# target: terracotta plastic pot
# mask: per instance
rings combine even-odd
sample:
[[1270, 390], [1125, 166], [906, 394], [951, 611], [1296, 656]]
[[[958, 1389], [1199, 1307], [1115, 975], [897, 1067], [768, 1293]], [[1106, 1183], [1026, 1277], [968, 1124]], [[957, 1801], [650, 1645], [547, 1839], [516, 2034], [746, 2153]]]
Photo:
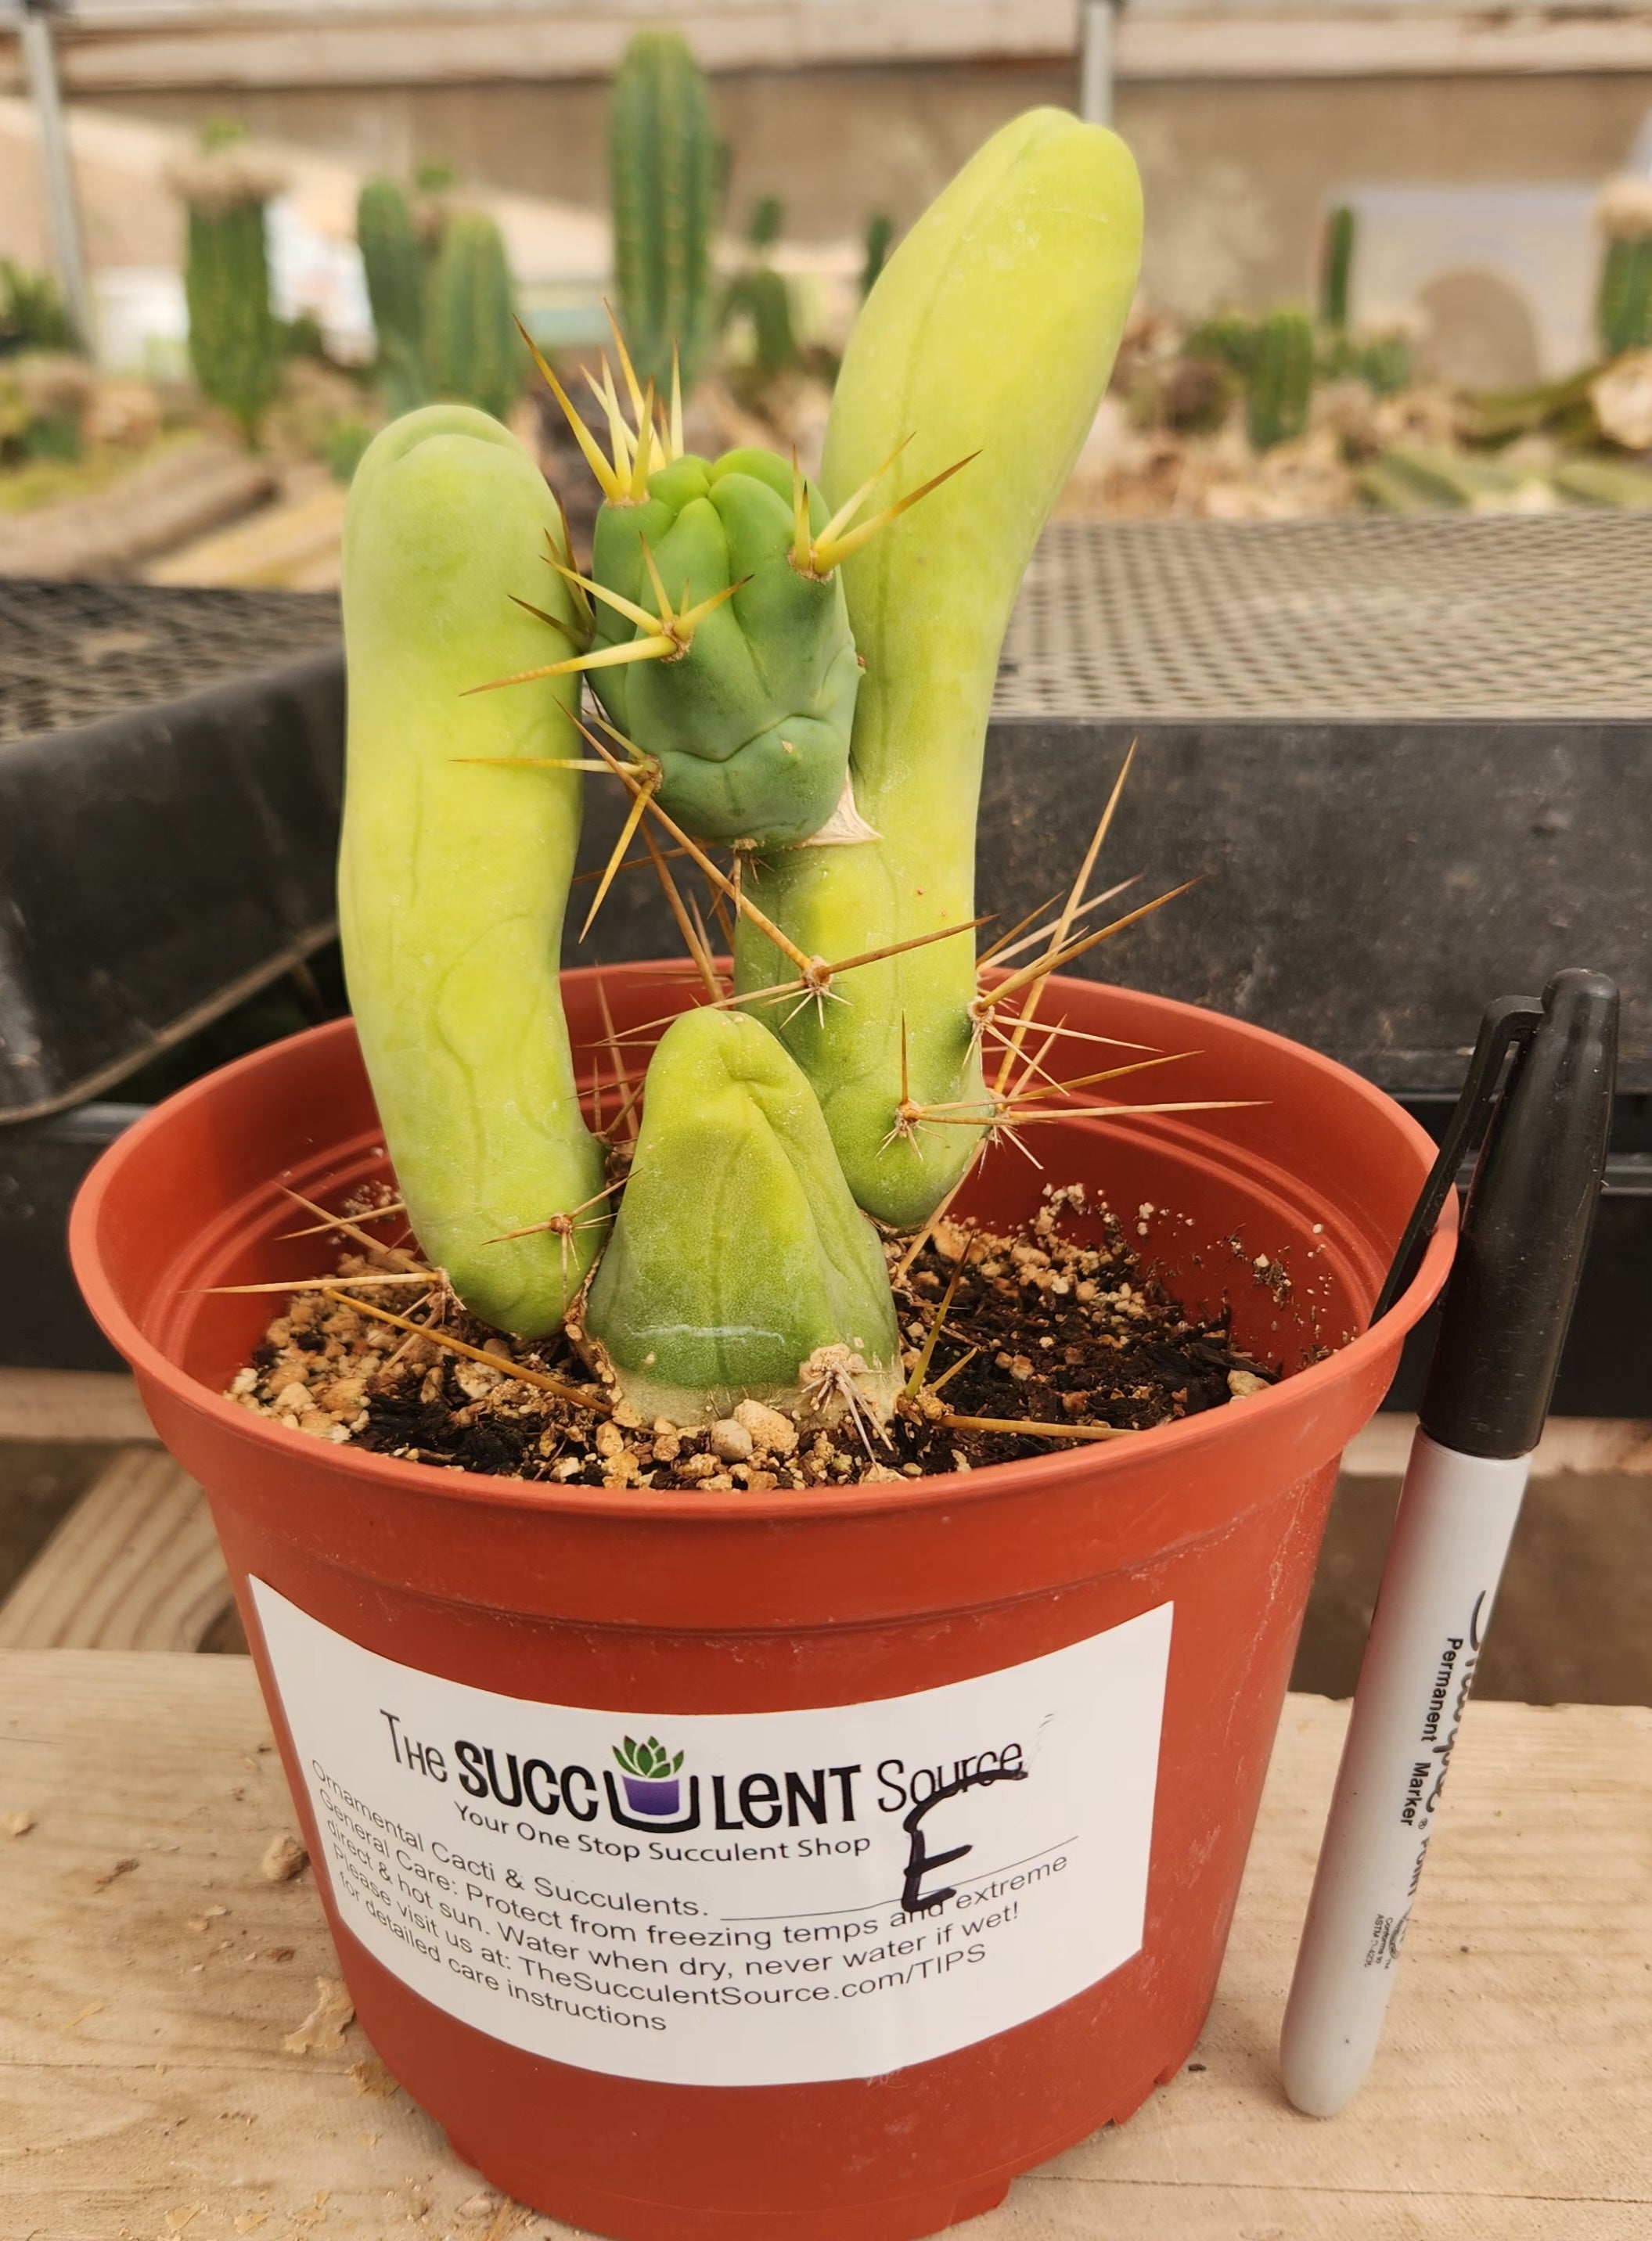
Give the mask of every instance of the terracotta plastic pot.
[[[1429, 1141], [1391, 1101], [1327, 1060], [1255, 1028], [1144, 994], [1067, 981], [1046, 1007], [1085, 1031], [1201, 1054], [1177, 1069], [1178, 1096], [1259, 1099], [1254, 1107], [1112, 1124], [1073, 1118], [1031, 1132], [1044, 1174], [1007, 1150], [984, 1164], [968, 1209], [991, 1220], [1025, 1216], [1045, 1179], [1104, 1190], [1190, 1306], [1231, 1301], [1239, 1341], [1294, 1372], [1267, 1391], [1143, 1436], [967, 1474], [845, 1490], [729, 1495], [519, 1483], [396, 1461], [310, 1439], [222, 1396], [261, 1334], [271, 1302], [201, 1288], [316, 1273], [318, 1240], [298, 1241], [283, 1181], [328, 1204], [385, 1168], [371, 1101], [348, 1022], [269, 1047], [175, 1096], [104, 1154], [75, 1207], [71, 1251], [91, 1309], [132, 1366], [160, 1436], [207, 1490], [356, 2008], [376, 2048], [468, 2161], [516, 2198], [594, 2231], [645, 2241], [903, 2241], [987, 2209], [1017, 2174], [1134, 2108], [1187, 2058], [1211, 2001], [1341, 1448], [1372, 1414], [1451, 1256], [1448, 1226], [1394, 1314], [1358, 1334], [1432, 1158]], [[689, 1000], [671, 967], [624, 967], [602, 974], [621, 1027]], [[615, 1779], [624, 1737], [686, 1755], [652, 1796]], [[589, 973], [566, 987], [577, 1049], [604, 1033]]]

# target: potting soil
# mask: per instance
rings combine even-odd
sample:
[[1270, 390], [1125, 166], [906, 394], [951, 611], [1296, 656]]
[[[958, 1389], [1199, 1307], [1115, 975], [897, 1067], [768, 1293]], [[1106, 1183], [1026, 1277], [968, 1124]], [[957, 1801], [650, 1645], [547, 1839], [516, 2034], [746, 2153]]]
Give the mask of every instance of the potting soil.
[[[342, 1255], [334, 1281], [378, 1277], [353, 1307], [317, 1290], [296, 1290], [229, 1390], [249, 1410], [284, 1419], [303, 1433], [441, 1468], [568, 1484], [753, 1492], [914, 1478], [1016, 1460], [1079, 1440], [1127, 1436], [1254, 1394], [1278, 1374], [1235, 1349], [1224, 1321], [1190, 1318], [1167, 1292], [1114, 1213], [1075, 1186], [1049, 1187], [1029, 1226], [1008, 1236], [943, 1220], [906, 1269], [902, 1243], [888, 1246], [911, 1394], [886, 1426], [852, 1414], [828, 1426], [748, 1401], [708, 1427], [646, 1422], [597, 1381], [568, 1341], [512, 1341], [478, 1321], [428, 1275], [387, 1282], [384, 1254]], [[513, 1375], [517, 1368], [557, 1379], [585, 1398], [563, 1397]], [[1284, 1283], [1283, 1273], [1246, 1264], [1245, 1281]], [[417, 1335], [371, 1311], [422, 1325]]]

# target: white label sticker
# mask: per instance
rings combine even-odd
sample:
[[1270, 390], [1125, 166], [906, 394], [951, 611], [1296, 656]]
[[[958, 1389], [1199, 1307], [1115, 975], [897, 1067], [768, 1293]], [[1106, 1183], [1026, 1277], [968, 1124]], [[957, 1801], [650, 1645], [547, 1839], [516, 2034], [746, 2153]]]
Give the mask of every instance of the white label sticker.
[[344, 1923], [385, 1966], [438, 2007], [511, 2045], [591, 2070], [665, 2083], [736, 2086], [875, 2077], [981, 2041], [1056, 2006], [1114, 1970], [1141, 1945], [1172, 1608], [1167, 1603], [1092, 1638], [1013, 1668], [900, 1697], [802, 1710], [716, 1716], [575, 1709], [495, 1694], [428, 1675], [365, 1650], [254, 1580], [253, 1595]]

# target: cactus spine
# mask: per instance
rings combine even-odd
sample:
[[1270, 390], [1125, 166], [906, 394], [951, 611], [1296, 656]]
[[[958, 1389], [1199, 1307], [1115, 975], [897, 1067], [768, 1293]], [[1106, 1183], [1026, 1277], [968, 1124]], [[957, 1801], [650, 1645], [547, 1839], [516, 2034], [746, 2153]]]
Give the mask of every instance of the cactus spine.
[[515, 326], [513, 291], [502, 237], [492, 220], [478, 212], [459, 212], [448, 222], [431, 275], [425, 308], [425, 354], [431, 384], [438, 397], [471, 405], [503, 420], [521, 390], [524, 362]]
[[1350, 285], [1356, 225], [1354, 211], [1345, 204], [1330, 211], [1326, 225], [1321, 278], [1321, 320], [1326, 327], [1339, 334], [1348, 325]]
[[705, 81], [684, 39], [673, 33], [643, 32], [630, 42], [615, 82], [610, 115], [610, 156], [615, 274], [621, 319], [639, 376], [664, 397], [671, 390], [672, 344], [679, 352], [684, 387], [690, 385], [712, 333], [714, 311], [711, 246], [719, 164]]
[[188, 234], [185, 278], [191, 360], [202, 390], [235, 419], [249, 442], [255, 441], [263, 417], [279, 385], [283, 356], [280, 332], [271, 303], [264, 206], [284, 183], [278, 175], [240, 149], [238, 128], [218, 126], [204, 133], [199, 154], [173, 168], [171, 182], [188, 206]]
[[1260, 452], [1301, 435], [1306, 431], [1314, 372], [1314, 338], [1309, 321], [1304, 312], [1286, 309], [1269, 313], [1258, 327], [1247, 389], [1247, 430], [1252, 445]]

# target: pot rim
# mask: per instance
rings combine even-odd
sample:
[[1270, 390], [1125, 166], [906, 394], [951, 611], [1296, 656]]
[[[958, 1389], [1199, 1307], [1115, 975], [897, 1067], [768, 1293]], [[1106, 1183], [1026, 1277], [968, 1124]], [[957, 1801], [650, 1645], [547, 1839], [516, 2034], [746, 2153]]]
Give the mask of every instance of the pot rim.
[[[117, 1139], [93, 1165], [75, 1199], [69, 1224], [70, 1258], [95, 1320], [140, 1381], [158, 1385], [171, 1401], [250, 1442], [276, 1450], [294, 1441], [320, 1465], [384, 1488], [429, 1498], [585, 1518], [763, 1525], [808, 1518], [852, 1518], [987, 1502], [1009, 1495], [1035, 1470], [1046, 1492], [1053, 1477], [1075, 1480], [1127, 1470], [1147, 1442], [1155, 1461], [1194, 1460], [1237, 1428], [1220, 1407], [1113, 1442], [1084, 1442], [1040, 1455], [913, 1480], [838, 1488], [707, 1494], [683, 1488], [593, 1488], [435, 1467], [328, 1442], [251, 1412], [177, 1366], [132, 1319], [104, 1269], [97, 1236], [106, 1200], [127, 1161], [190, 1107], [214, 1096], [225, 1080], [277, 1064], [298, 1044], [354, 1039], [354, 1022], [346, 1015], [250, 1053], [174, 1093]], [[1412, 1328], [1443, 1286], [1455, 1248], [1459, 1214], [1454, 1192], [1435, 1228], [1419, 1271], [1378, 1328], [1368, 1324], [1348, 1343], [1246, 1399], [1243, 1422], [1254, 1429], [1284, 1419], [1358, 1371], [1399, 1332]], [[1389, 1108], [1386, 1117], [1432, 1156], [1435, 1147], [1422, 1127], [1382, 1091], [1338, 1061], [1271, 1030], [1220, 1013], [1225, 1029], [1307, 1060], [1368, 1103]], [[1134, 989], [1120, 993], [1196, 1020], [1212, 1016], [1207, 1008]], [[585, 967], [596, 973], [657, 970], [659, 960], [629, 960], [618, 967]], [[1073, 1116], [1073, 1128], [1100, 1137], [1105, 1124]], [[1184, 1124], [1174, 1132], [1211, 1140]]]

